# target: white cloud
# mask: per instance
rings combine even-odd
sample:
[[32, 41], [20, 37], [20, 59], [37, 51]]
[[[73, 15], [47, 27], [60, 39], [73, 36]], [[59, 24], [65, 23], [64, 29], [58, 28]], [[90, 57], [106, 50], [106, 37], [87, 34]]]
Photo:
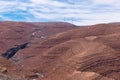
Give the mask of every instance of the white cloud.
[[30, 0], [33, 4], [38, 5], [45, 5], [49, 6], [62, 7], [66, 7], [71, 6], [69, 4], [57, 1], [53, 0]]
[[120, 0], [92, 0], [95, 5], [108, 5], [116, 7], [115, 6], [117, 7], [120, 6]]
[[115, 0], [93, 0], [94, 4], [102, 4], [109, 5], [114, 3], [115, 2], [117, 1]]
[[[10, 0], [12, 1], [4, 0], [0, 0], [0, 18], [7, 20], [7, 19], [14, 20], [14, 19], [8, 17], [10, 16], [4, 16], [5, 13], [11, 14], [15, 13], [25, 17], [25, 20], [28, 21], [42, 21], [44, 19], [50, 21], [64, 21], [64, 19], [65, 17], [67, 22], [72, 22], [72, 18], [73, 19], [75, 24], [82, 25], [94, 24], [98, 23], [111, 22], [119, 22], [120, 20], [120, 15], [119, 17], [120, 11], [120, 1], [118, 0], [83, 0], [79, 1], [79, 0], [74, 1], [70, 0], [66, 0], [66, 2], [62, 2], [58, 0], [28, 0], [28, 2], [24, 2], [20, 0]], [[26, 11], [22, 13], [21, 11]], [[20, 12], [17, 12], [18, 11]]]

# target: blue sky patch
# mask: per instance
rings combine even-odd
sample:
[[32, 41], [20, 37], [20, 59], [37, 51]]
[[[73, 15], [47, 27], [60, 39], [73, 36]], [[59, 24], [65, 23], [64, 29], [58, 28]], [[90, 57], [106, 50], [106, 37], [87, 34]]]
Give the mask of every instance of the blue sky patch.
[[[3, 19], [4, 21], [7, 20], [20, 21], [24, 21], [29, 22], [27, 21], [34, 22], [47, 22], [60, 21], [64, 21], [76, 24], [77, 25], [91, 25], [101, 23], [118, 22], [120, 22], [120, 1], [118, 0], [83, 0], [10, 0], [0, 0], [0, 18], [1, 22]], [[63, 19], [66, 18], [66, 20]]]

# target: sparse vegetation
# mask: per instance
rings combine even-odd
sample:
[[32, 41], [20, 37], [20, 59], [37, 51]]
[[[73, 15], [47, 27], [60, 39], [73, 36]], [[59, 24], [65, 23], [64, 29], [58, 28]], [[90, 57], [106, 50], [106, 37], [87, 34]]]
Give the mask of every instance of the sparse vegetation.
[[0, 80], [25, 80], [23, 79], [17, 78], [7, 75], [0, 73]]

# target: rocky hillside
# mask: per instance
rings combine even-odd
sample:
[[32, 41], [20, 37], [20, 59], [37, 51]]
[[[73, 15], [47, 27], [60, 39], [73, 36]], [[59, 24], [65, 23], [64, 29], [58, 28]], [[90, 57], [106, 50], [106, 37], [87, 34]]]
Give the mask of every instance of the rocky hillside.
[[[23, 73], [24, 77], [28, 79], [45, 80], [120, 80], [120, 53], [119, 55], [120, 49], [120, 25], [110, 24], [99, 24], [97, 25], [89, 26], [68, 30], [70, 31], [65, 31], [48, 37], [41, 41], [39, 38], [36, 45], [33, 40], [34, 45], [31, 45], [24, 49], [19, 51], [13, 58], [9, 60], [4, 60], [11, 62], [11, 64], [15, 65], [15, 69], [22, 69], [20, 70], [13, 71], [16, 72], [22, 71], [19, 74]], [[35, 26], [39, 25], [38, 23], [33, 25], [35, 25]], [[0, 64], [3, 65], [2, 61]], [[26, 40], [28, 39], [29, 41], [28, 37]], [[12, 68], [9, 69], [12, 70]]]
[[51, 23], [53, 22], [49, 23], [50, 22], [46, 23], [34, 23], [20, 22], [4, 21], [2, 22], [0, 22], [0, 53], [3, 52], [12, 47], [14, 47], [14, 45], [18, 45], [28, 42], [32, 42], [30, 43], [34, 44], [41, 41], [42, 40], [49, 37], [50, 36], [55, 34], [58, 33], [72, 29], [77, 28], [76, 26], [69, 23], [59, 22], [53, 23], [55, 22]]
[[[6, 66], [11, 69], [13, 67], [9, 67], [10, 64], [11, 66], [11, 62], [12, 60], [13, 64], [17, 64], [17, 65], [14, 66], [18, 66], [18, 64], [17, 60], [18, 62], [19, 59], [22, 60], [26, 58], [29, 58], [30, 56], [28, 55], [24, 57], [17, 57], [19, 58], [14, 57], [15, 54], [21, 52], [19, 51], [23, 51], [19, 48], [22, 47], [29, 48], [34, 45], [35, 45], [40, 42], [49, 37], [58, 33], [60, 33], [68, 30], [75, 29], [78, 27], [74, 25], [69, 23], [61, 22], [50, 22], [46, 23], [42, 22], [18, 22], [6, 21], [2, 21], [4, 22], [0, 22], [0, 55], [2, 55], [1, 57], [4, 57], [8, 59], [11, 58], [7, 63], [5, 62], [3, 58], [1, 59], [1, 63], [0, 64], [4, 66], [3, 62], [4, 63], [6, 64], [5, 67], [6, 69]], [[22, 44], [27, 44], [25, 43], [29, 43], [29, 44], [25, 46]], [[34, 54], [33, 52], [32, 54]], [[15, 69], [17, 69], [16, 67]]]

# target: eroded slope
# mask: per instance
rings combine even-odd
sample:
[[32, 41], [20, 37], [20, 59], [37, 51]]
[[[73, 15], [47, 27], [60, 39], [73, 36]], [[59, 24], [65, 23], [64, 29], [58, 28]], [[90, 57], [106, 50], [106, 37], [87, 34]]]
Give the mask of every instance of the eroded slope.
[[119, 48], [120, 42], [119, 40], [120, 36], [120, 26], [116, 25], [102, 24], [103, 25], [97, 25], [89, 27], [80, 28], [80, 29], [73, 30], [55, 35], [36, 45], [26, 50], [27, 51], [22, 51], [21, 54], [31, 55], [31, 53], [34, 53], [34, 56], [28, 59], [24, 59], [21, 63], [22, 64], [24, 69], [37, 73], [41, 74], [43, 76], [39, 76], [39, 79], [44, 80], [118, 80], [120, 79], [119, 74], [120, 76], [120, 56], [119, 52], [120, 46]]

